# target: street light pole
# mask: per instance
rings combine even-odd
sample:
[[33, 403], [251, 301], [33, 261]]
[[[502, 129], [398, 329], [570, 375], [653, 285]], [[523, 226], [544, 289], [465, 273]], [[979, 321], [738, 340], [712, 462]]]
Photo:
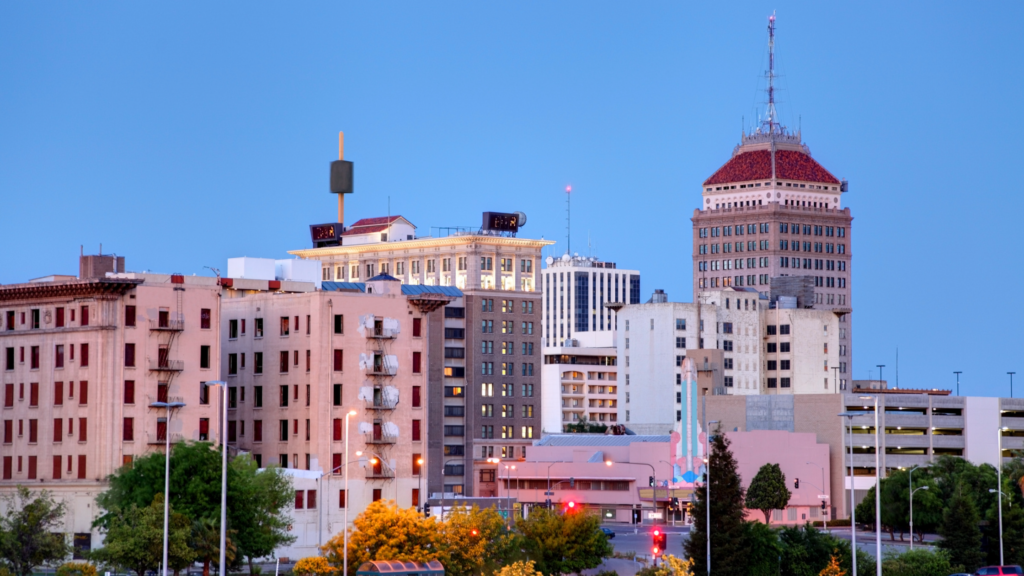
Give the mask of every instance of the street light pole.
[[344, 467], [345, 489], [345, 506], [343, 536], [343, 572], [347, 576], [347, 566], [348, 556], [347, 552], [348, 530], [348, 512], [350, 500], [349, 483], [349, 469], [348, 471], [349, 457], [348, 443], [349, 435], [349, 417], [356, 415], [355, 410], [350, 410], [345, 416], [344, 423], [345, 427], [344, 434]]
[[853, 417], [866, 414], [862, 412], [844, 412], [838, 415], [847, 418], [847, 423], [849, 430], [849, 436], [850, 440], [849, 447], [850, 454], [849, 461], [850, 467], [849, 471], [850, 485], [850, 508], [851, 526], [852, 574], [857, 575], [857, 557], [855, 507], [854, 476], [853, 443], [852, 421]]
[[876, 365], [879, 369], [879, 386], [881, 386], [883, 381], [882, 375], [884, 366], [886, 365]]
[[[813, 465], [818, 467], [821, 469], [822, 477], [822, 486], [821, 488], [822, 492], [826, 492], [825, 496], [829, 496], [830, 501], [830, 490], [826, 491], [825, 484], [824, 467], [816, 463], [812, 462], [807, 462], [807, 464]], [[823, 512], [823, 528], [826, 533], [827, 531], [827, 510]]]
[[956, 382], [957, 396], [959, 396], [959, 378], [962, 371], [954, 371], [954, 374], [956, 374]]
[[1010, 377], [1010, 393], [1011, 391], [1010, 397], [1013, 398], [1013, 376], [1015, 373], [1014, 371], [1007, 372], [1007, 373]]
[[922, 490], [928, 490], [929, 486], [926, 485], [913, 490], [911, 483], [910, 500], [910, 549], [913, 550], [914, 539], [913, 526], [913, 497], [916, 492]]
[[881, 522], [880, 499], [881, 464], [880, 449], [878, 402], [878, 395], [872, 397], [868, 396], [861, 396], [860, 399], [867, 399], [874, 398], [875, 440], [876, 472], [875, 516], [876, 538], [876, 576], [882, 576]]
[[706, 487], [706, 564], [707, 574], [711, 575], [711, 550], [710, 533], [711, 529], [710, 520], [710, 508], [711, 504], [710, 497], [710, 424], [719, 424], [719, 421], [708, 421], [705, 429], [706, 455], [706, 479], [705, 483]]
[[170, 456], [171, 452], [170, 445], [170, 425], [171, 413], [174, 408], [180, 408], [186, 405], [181, 402], [155, 402], [150, 405], [153, 407], [162, 407], [166, 409], [165, 430], [165, 475], [164, 498], [163, 534], [162, 553], [162, 570], [163, 576], [167, 576], [168, 552], [169, 506], [169, 478]]
[[997, 470], [997, 489], [998, 493], [997, 498], [998, 513], [1000, 540], [1000, 565], [1004, 565], [1003, 535], [1002, 520], [1002, 512], [1001, 503], [1003, 491], [1002, 490], [1001, 473], [1003, 462], [1002, 446], [1001, 445], [1003, 430], [1008, 429], [1004, 427], [997, 428], [998, 446], [997, 460], [998, 465]]

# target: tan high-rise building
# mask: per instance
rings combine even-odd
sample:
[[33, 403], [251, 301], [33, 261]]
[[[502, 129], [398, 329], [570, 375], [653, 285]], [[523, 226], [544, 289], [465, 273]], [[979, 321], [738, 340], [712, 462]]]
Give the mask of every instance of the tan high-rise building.
[[[360, 219], [337, 234], [320, 229], [336, 228], [341, 224], [313, 225], [314, 248], [290, 251], [294, 256], [321, 262], [321, 280], [327, 290], [387, 274], [407, 286], [454, 287], [462, 296], [446, 307], [444, 322], [443, 371], [428, 378], [428, 397], [441, 417], [432, 421], [425, 490], [432, 494], [440, 492], [492, 497], [498, 494], [497, 474], [505, 470], [492, 459], [521, 459], [541, 431], [541, 295], [539, 287], [542, 248], [554, 242], [516, 237], [517, 224], [498, 229], [512, 215], [485, 214], [485, 223], [480, 229], [443, 230], [439, 237], [417, 237], [412, 223], [401, 216]], [[318, 244], [318, 238], [332, 236], [334, 245]]]
[[[123, 273], [123, 258], [102, 255], [82, 257], [82, 277], [53, 276], [26, 283], [0, 286], [0, 347], [3, 351], [3, 393], [0, 491], [8, 492], [20, 484], [49, 490], [69, 505], [64, 528], [74, 535], [75, 546], [86, 550], [99, 544], [99, 534], [91, 527], [97, 513], [94, 498], [104, 488], [105, 478], [144, 453], [163, 450], [167, 440], [207, 440], [216, 426], [217, 409], [205, 401], [203, 382], [216, 379], [219, 371], [219, 293], [218, 279], [168, 275]], [[183, 403], [168, 416], [166, 403]]]

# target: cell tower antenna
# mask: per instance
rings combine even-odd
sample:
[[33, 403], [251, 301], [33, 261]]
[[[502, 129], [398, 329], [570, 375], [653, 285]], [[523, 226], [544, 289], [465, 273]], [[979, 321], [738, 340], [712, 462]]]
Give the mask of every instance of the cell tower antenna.
[[768, 102], [767, 119], [770, 142], [771, 142], [771, 157], [772, 177], [773, 183], [776, 178], [776, 144], [775, 140], [777, 123], [777, 115], [775, 106], [774, 91], [774, 59], [775, 11], [769, 18], [768, 30], [769, 36], [769, 61], [768, 84]]
[[567, 247], [566, 254], [571, 254], [571, 206], [570, 201], [572, 188], [571, 185], [567, 185], [565, 190], [566, 194], [567, 210]]

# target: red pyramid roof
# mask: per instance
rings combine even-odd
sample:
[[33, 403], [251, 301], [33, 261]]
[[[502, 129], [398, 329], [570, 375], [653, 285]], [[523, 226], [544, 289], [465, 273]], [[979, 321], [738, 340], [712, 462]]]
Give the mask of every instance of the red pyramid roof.
[[[757, 180], [767, 180], [771, 178], [771, 152], [767, 150], [754, 150], [734, 156], [705, 181], [704, 185], [710, 185]], [[810, 156], [801, 151], [789, 150], [776, 150], [776, 178], [782, 180], [790, 180], [831, 184], [839, 184], [839, 180]]]

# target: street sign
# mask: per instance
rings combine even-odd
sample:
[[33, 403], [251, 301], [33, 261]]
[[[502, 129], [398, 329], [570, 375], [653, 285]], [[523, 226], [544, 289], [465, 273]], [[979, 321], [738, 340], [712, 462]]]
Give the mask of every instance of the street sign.
[[821, 499], [827, 499], [830, 498], [826, 495], [818, 495], [818, 498]]
[[554, 492], [552, 491], [546, 491], [545, 490], [544, 495], [549, 496], [553, 496], [554, 494]]
[[649, 512], [648, 514], [648, 518], [651, 519], [661, 519], [664, 515], [660, 512]]

